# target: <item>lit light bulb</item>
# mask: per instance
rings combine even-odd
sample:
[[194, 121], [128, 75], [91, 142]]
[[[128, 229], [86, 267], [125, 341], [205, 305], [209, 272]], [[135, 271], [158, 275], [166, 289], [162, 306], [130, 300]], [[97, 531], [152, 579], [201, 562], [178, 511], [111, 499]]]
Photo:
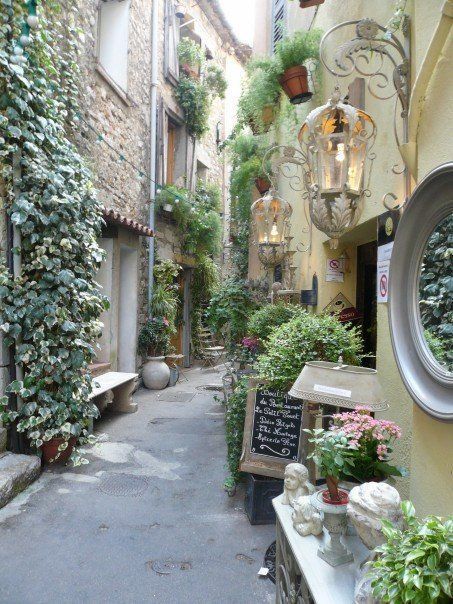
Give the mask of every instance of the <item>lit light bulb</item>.
[[268, 242], [268, 238], [267, 234], [265, 234], [263, 239], [263, 243], [267, 244]]
[[336, 161], [340, 162], [344, 161], [345, 157], [344, 150], [344, 144], [342, 143], [338, 143], [337, 148], [337, 152], [335, 157]]
[[276, 237], [274, 236], [278, 236], [279, 232], [278, 234], [277, 224], [274, 222], [271, 230], [270, 235]]

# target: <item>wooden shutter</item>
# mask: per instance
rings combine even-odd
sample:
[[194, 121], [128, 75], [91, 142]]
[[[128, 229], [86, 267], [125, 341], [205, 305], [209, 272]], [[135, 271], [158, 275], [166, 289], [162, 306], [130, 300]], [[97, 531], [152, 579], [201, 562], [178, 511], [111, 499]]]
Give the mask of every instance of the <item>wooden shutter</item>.
[[165, 43], [164, 56], [164, 69], [165, 77], [176, 84], [179, 78], [179, 65], [177, 49], [179, 41], [179, 23], [175, 13], [175, 6], [173, 0], [165, 0], [165, 14], [164, 39]]
[[271, 42], [271, 50], [274, 54], [276, 45], [284, 36], [286, 27], [286, 0], [272, 0], [272, 19]]
[[157, 154], [157, 165], [156, 174], [158, 183], [162, 185], [166, 184], [167, 156], [167, 139], [168, 117], [162, 98], [159, 103], [158, 118], [158, 134], [157, 147], [158, 151]]

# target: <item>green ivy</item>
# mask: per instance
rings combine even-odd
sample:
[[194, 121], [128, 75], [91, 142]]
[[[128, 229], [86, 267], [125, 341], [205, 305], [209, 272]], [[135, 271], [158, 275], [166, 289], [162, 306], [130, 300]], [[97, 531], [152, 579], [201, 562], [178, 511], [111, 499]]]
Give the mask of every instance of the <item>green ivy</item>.
[[[78, 129], [74, 117], [77, 107], [77, 52], [72, 11], [65, 6], [66, 23], [58, 22], [55, 8], [59, 3], [44, 1], [40, 3], [40, 29], [31, 34], [32, 42], [27, 48], [28, 61], [22, 66], [12, 63], [13, 40], [17, 40], [26, 12], [24, 4], [16, 2], [14, 11], [11, 0], [0, 0], [0, 139], [1, 175], [6, 192], [6, 206], [10, 219], [20, 232], [21, 275], [14, 278], [3, 265], [0, 274], [0, 326], [6, 346], [15, 347], [15, 361], [24, 373], [23, 381], [15, 380], [6, 391], [19, 395], [23, 403], [18, 412], [4, 410], [2, 420], [17, 421], [17, 429], [26, 434], [32, 447], [38, 448], [53, 437], [76, 437], [81, 444], [88, 439], [91, 420], [99, 414], [97, 408], [89, 399], [93, 384], [87, 366], [95, 357], [95, 343], [101, 332], [99, 317], [108, 304], [96, 289], [95, 276], [103, 258], [103, 253], [97, 242], [102, 226], [102, 207], [95, 194], [90, 173], [76, 148], [67, 137], [67, 131]], [[15, 157], [20, 161], [20, 179], [14, 172]], [[75, 451], [71, 458], [76, 463], [84, 462]], [[6, 396], [1, 401], [6, 406]]]
[[192, 299], [191, 318], [192, 350], [196, 358], [200, 355], [201, 349], [199, 338], [200, 331], [205, 322], [205, 313], [211, 299], [219, 287], [220, 282], [219, 271], [218, 267], [213, 259], [204, 253], [203, 255], [198, 256], [197, 263], [193, 271], [191, 286]]
[[242, 450], [244, 427], [246, 412], [248, 388], [248, 380], [243, 378], [239, 380], [232, 395], [229, 397], [226, 410], [225, 429], [226, 433], [227, 455], [227, 464], [229, 471], [229, 475], [225, 482], [225, 488], [230, 490], [239, 482], [241, 475], [239, 468], [239, 464]]

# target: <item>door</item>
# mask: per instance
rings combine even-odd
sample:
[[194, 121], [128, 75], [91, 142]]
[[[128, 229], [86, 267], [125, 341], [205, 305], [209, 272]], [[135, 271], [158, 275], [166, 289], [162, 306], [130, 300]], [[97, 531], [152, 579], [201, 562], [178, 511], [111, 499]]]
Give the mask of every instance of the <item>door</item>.
[[357, 247], [357, 308], [363, 318], [361, 324], [362, 335], [364, 343], [364, 353], [371, 356], [364, 359], [363, 365], [372, 368], [376, 367], [377, 314], [377, 297], [376, 286], [377, 264], [377, 242], [374, 241]]

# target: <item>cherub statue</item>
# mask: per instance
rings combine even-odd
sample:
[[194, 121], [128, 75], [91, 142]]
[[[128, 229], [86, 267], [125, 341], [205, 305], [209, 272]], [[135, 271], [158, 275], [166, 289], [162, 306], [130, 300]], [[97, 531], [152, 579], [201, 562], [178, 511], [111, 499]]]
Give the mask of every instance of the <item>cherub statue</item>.
[[[404, 519], [401, 508], [401, 501], [398, 491], [387, 483], [368, 482], [354, 488], [350, 491], [347, 512], [361, 540], [368, 549], [372, 550], [385, 542], [386, 539], [382, 531], [382, 519], [389, 521], [398, 528], [404, 528]], [[367, 564], [373, 560], [375, 555], [373, 551], [358, 567], [354, 597], [354, 604], [379, 604], [372, 594], [371, 581], [367, 576]]]
[[315, 487], [309, 482], [308, 477], [309, 477], [308, 470], [303, 464], [297, 463], [291, 463], [286, 466], [284, 474], [284, 492], [281, 504], [294, 506], [294, 501], [298, 498], [302, 496], [310, 495], [315, 492]]
[[299, 497], [294, 501], [293, 506], [294, 510], [292, 513], [293, 528], [302, 536], [313, 535], [320, 535], [323, 530], [321, 518], [320, 514], [315, 510], [310, 501], [310, 496], [307, 495]]

